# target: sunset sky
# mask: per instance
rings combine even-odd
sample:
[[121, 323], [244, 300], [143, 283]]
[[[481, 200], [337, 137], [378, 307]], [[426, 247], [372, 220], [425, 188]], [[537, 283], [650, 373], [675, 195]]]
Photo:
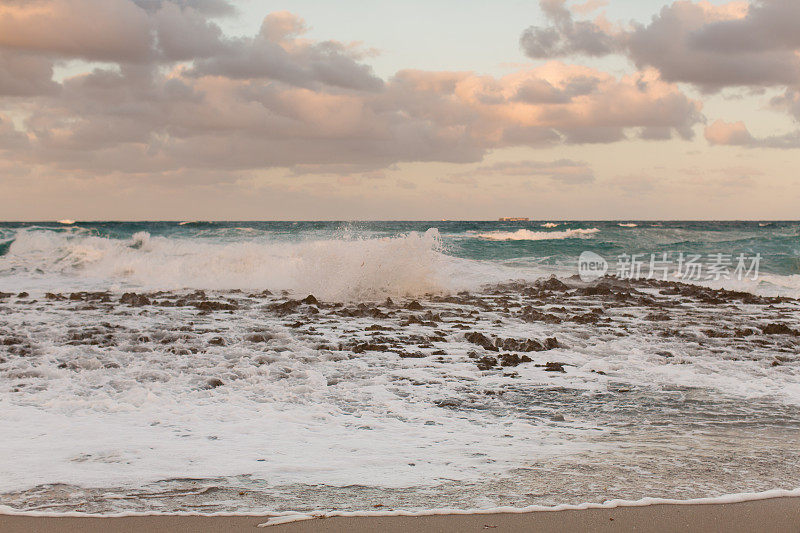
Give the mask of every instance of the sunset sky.
[[539, 219], [797, 219], [800, 202], [800, 5], [797, 0], [715, 1], [612, 0], [449, 1], [85, 0], [0, 0], [0, 220], [107, 219], [260, 219], [493, 219], [499, 216], [526, 216]]

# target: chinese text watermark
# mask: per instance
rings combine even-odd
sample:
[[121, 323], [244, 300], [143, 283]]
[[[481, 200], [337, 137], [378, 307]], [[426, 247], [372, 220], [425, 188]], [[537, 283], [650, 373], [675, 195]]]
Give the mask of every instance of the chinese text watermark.
[[[716, 253], [703, 255], [680, 252], [662, 252], [660, 253], [621, 254], [616, 257], [615, 270], [611, 271], [617, 278], [630, 280], [649, 279], [695, 281], [743, 280], [747, 279], [754, 280], [758, 278], [761, 259], [761, 254], [748, 255], [743, 253], [735, 254]], [[593, 252], [585, 251], [579, 256], [578, 269], [580, 278], [586, 282], [595, 280], [605, 275], [609, 270], [609, 264], [603, 257]]]

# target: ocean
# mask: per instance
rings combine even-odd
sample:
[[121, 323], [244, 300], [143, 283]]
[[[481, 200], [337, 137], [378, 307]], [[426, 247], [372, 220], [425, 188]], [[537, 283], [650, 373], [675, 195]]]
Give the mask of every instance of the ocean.
[[[660, 498], [687, 499], [800, 487], [800, 222], [549, 221], [513, 222], [68, 222], [60, 223], [0, 223], [0, 505], [7, 510], [100, 513], [138, 512], [269, 513], [273, 512], [477, 509]], [[587, 279], [579, 264], [587, 251], [602, 259], [603, 269]]]

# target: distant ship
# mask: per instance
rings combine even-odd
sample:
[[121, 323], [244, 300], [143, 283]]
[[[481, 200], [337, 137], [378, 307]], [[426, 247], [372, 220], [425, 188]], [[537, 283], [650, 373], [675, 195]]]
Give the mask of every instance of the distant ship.
[[525, 222], [529, 221], [529, 217], [501, 217], [498, 221], [505, 222], [516, 222], [520, 221]]

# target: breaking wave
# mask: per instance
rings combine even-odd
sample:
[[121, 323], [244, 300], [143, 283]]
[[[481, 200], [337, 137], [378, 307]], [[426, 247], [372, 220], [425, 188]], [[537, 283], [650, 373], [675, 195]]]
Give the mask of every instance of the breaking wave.
[[568, 229], [563, 231], [541, 232], [522, 229], [512, 232], [497, 231], [477, 234], [478, 238], [497, 241], [524, 240], [532, 241], [549, 240], [559, 240], [573, 238], [585, 238], [599, 232], [599, 228], [591, 228], [587, 229]]
[[62, 287], [72, 285], [119, 288], [136, 287], [151, 289], [199, 288], [206, 289], [277, 289], [311, 293], [327, 299], [341, 299], [415, 295], [456, 289], [474, 279], [485, 279], [488, 272], [480, 272], [480, 262], [454, 258], [444, 254], [442, 241], [437, 229], [431, 229], [423, 233], [412, 232], [402, 236], [364, 239], [337, 239], [291, 242], [281, 242], [266, 239], [228, 242], [204, 239], [152, 236], [147, 232], [138, 232], [128, 239], [117, 239], [81, 234], [46, 231], [20, 231], [0, 260], [0, 276], [16, 278], [18, 287], [26, 281], [37, 280], [39, 286]]

